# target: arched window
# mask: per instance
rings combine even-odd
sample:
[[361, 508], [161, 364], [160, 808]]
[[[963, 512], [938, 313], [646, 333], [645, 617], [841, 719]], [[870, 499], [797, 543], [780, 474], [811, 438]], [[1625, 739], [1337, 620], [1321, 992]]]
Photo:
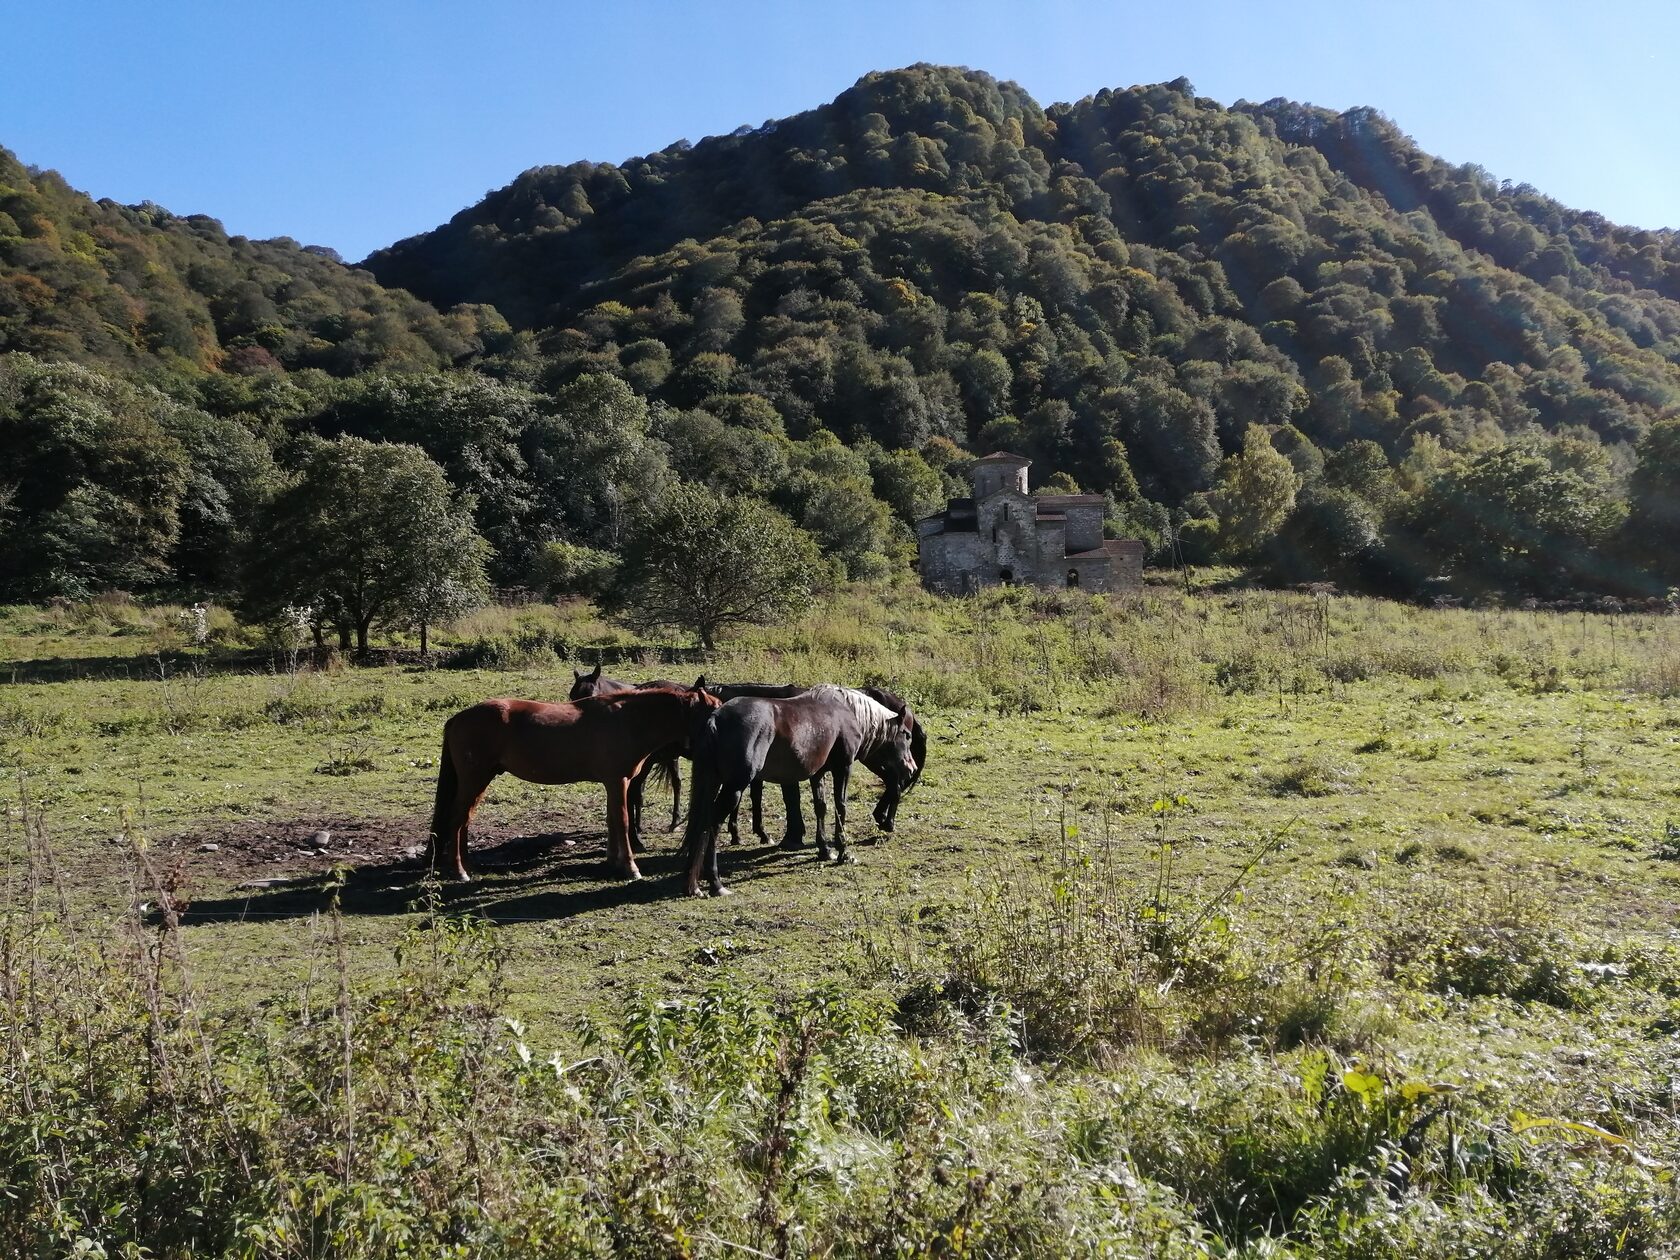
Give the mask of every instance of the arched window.
[[1067, 572], [1066, 579], [1066, 583], [1069, 588], [1077, 588], [1079, 585], [1079, 571], [1075, 568], [1070, 568]]
[[1007, 585], [1012, 584], [1013, 580], [1013, 574], [1012, 569], [1008, 567], [1003, 567], [1000, 572], [1000, 583]]

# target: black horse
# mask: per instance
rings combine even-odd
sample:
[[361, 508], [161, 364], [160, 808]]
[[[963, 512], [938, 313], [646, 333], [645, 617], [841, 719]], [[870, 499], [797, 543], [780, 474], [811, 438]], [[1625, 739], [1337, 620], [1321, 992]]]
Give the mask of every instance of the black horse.
[[[628, 798], [630, 848], [633, 853], [645, 852], [646, 846], [642, 838], [642, 818], [645, 784], [650, 777], [663, 780], [671, 786], [673, 796], [671, 818], [667, 831], [675, 830], [681, 819], [681, 777], [679, 759], [682, 754], [678, 746], [661, 750], [648, 760], [641, 772], [631, 781]], [[637, 684], [604, 677], [599, 663], [588, 675], [574, 670], [574, 682], [567, 699], [573, 702], [592, 696], [617, 694], [634, 690], [679, 688], [680, 684], [664, 680], [654, 680]]]
[[[911, 728], [903, 716], [858, 691], [825, 684], [788, 697], [739, 696], [703, 718], [689, 744], [695, 767], [687, 839], [690, 858], [687, 890], [697, 896], [703, 868], [714, 896], [724, 892], [716, 858], [719, 826], [739, 807], [741, 795], [758, 779], [793, 787], [811, 781], [819, 851], [823, 859], [845, 860], [844, 822], [851, 764], [884, 751], [896, 779], [911, 782], [918, 767], [911, 749]], [[823, 776], [833, 779], [835, 812], [832, 850], [825, 829], [826, 804], [820, 787]]]

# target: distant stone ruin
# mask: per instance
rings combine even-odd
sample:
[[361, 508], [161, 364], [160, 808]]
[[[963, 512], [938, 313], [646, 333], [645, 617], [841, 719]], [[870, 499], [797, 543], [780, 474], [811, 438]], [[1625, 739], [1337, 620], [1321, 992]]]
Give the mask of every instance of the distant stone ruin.
[[945, 511], [918, 521], [919, 569], [924, 587], [945, 594], [963, 594], [988, 585], [1016, 583], [1106, 593], [1138, 589], [1141, 584], [1144, 544], [1136, 539], [1103, 540], [1103, 495], [1029, 495], [1026, 475], [1031, 460], [1000, 450], [977, 460], [972, 473], [973, 497], [950, 500]]

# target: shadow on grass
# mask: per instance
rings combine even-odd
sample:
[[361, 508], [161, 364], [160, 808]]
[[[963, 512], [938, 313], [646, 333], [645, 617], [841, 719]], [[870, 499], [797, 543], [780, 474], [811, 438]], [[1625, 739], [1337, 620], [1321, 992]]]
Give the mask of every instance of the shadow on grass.
[[[443, 913], [476, 913], [494, 922], [552, 921], [624, 906], [685, 897], [686, 861], [676, 847], [663, 847], [637, 856], [643, 879], [629, 882], [608, 874], [598, 832], [562, 831], [510, 839], [474, 852], [475, 879], [466, 885], [445, 881], [437, 887]], [[180, 914], [184, 925], [306, 918], [329, 909], [331, 876], [318, 873], [265, 882], [262, 888], [239, 889], [223, 897], [193, 899]], [[426, 867], [423, 861], [399, 859], [347, 867], [339, 898], [340, 911], [347, 916], [381, 916], [414, 913], [424, 909]], [[719, 856], [725, 883], [749, 882], [801, 862], [814, 862], [814, 849], [789, 852], [774, 846], [725, 846]]]

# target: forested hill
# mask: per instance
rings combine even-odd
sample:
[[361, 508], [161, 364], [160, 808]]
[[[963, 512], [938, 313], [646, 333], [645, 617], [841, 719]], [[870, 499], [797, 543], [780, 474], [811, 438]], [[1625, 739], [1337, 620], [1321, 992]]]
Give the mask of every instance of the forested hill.
[[438, 369], [467, 359], [508, 334], [506, 324], [493, 311], [462, 309], [446, 315], [407, 293], [387, 289], [366, 273], [346, 267], [332, 251], [280, 239], [261, 242], [226, 234], [219, 221], [203, 215], [178, 216], [152, 203], [126, 207], [108, 200], [94, 201], [51, 171], [35, 172], [0, 148], [0, 351], [20, 351], [128, 373], [180, 373], [312, 368], [343, 377], [374, 369]]
[[[1272, 581], [1320, 580], [1416, 597], [1447, 587], [1466, 596], [1658, 595], [1680, 584], [1680, 237], [1626, 228], [1429, 156], [1371, 109], [1337, 114], [1280, 100], [1223, 107], [1179, 80], [1042, 108], [1018, 87], [969, 71], [923, 66], [867, 76], [829, 106], [625, 163], [535, 168], [442, 227], [347, 267], [322, 250], [228, 236], [214, 220], [94, 201], [0, 152], [0, 450], [0, 600], [125, 588], [244, 593], [319, 608], [320, 566], [293, 518], [308, 506], [324, 540], [344, 535], [344, 504], [368, 501], [392, 467], [436, 490], [427, 519], [483, 561], [497, 584], [612, 592], [616, 564], [682, 483], [699, 483], [744, 521], [768, 501], [850, 578], [903, 574], [915, 557], [913, 522], [962, 490], [972, 454], [1003, 447], [1031, 457], [1033, 487], [1106, 494], [1108, 533], [1144, 537], [1157, 561], [1237, 563]], [[414, 590], [479, 590], [483, 572]], [[294, 552], [306, 558], [289, 587], [273, 576]], [[388, 443], [421, 447], [429, 473]]]
[[517, 324], [545, 330], [552, 376], [602, 367], [680, 405], [740, 394], [766, 398], [796, 434], [816, 425], [901, 448], [939, 433], [965, 443], [1025, 449], [1043, 478], [1060, 469], [1089, 490], [1118, 490], [1128, 482], [1109, 440], [1119, 438], [1146, 493], [1166, 504], [1209, 486], [1221, 453], [1235, 450], [1247, 425], [1291, 422], [1320, 448], [1373, 438], [1397, 461], [1426, 433], [1455, 449], [1533, 430], [1573, 432], [1619, 449], [1680, 402], [1680, 238], [1632, 231], [1427, 156], [1370, 109], [1340, 115], [1279, 101], [1224, 109], [1177, 80], [1042, 109], [1018, 87], [967, 71], [922, 66], [867, 77], [831, 104], [793, 118], [624, 163], [535, 168], [436, 231], [375, 254], [366, 264], [380, 278], [440, 303], [491, 302]]

